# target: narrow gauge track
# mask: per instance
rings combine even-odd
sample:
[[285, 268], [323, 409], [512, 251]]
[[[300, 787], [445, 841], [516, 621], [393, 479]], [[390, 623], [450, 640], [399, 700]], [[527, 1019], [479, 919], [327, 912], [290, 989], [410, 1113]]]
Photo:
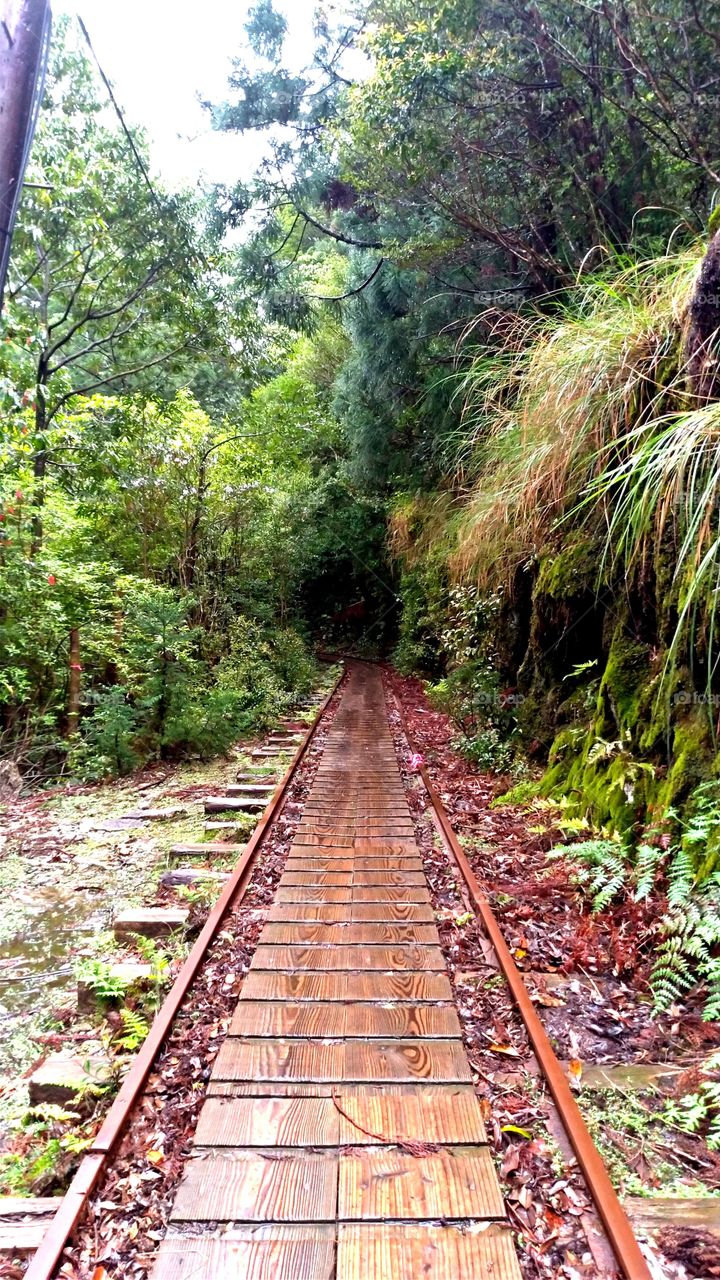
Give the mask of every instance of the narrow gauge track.
[[[521, 1275], [473, 1084], [390, 730], [379, 671], [353, 664], [282, 875], [226, 1037], [213, 1067], [195, 1135], [151, 1280], [241, 1280], [361, 1280], [471, 1279], [518, 1280]], [[156, 1020], [150, 1035], [28, 1270], [28, 1280], [50, 1280], [79, 1218], [115, 1151], [155, 1059], [226, 912], [247, 885], [256, 851], [279, 810], [290, 779], [311, 739], [314, 725], [273, 798]], [[426, 773], [423, 777], [441, 828], [504, 971], [618, 1262], [628, 1280], [648, 1280], [651, 1275], [521, 980]]]

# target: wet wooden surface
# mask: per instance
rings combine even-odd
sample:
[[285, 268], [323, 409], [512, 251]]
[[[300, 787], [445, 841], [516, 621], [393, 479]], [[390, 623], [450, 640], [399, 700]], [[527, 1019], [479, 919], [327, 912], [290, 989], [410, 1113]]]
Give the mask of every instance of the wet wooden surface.
[[430, 897], [390, 734], [379, 672], [357, 666], [351, 672], [227, 1034], [213, 1065], [206, 1099], [152, 1279], [310, 1280], [519, 1280], [519, 1272], [436, 928]]

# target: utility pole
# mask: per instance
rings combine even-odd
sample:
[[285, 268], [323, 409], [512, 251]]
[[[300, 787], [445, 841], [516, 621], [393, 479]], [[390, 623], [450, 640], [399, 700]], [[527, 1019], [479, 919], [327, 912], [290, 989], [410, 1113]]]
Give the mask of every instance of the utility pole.
[[7, 272], [13, 227], [42, 93], [51, 24], [50, 0], [0, 0], [0, 309]]

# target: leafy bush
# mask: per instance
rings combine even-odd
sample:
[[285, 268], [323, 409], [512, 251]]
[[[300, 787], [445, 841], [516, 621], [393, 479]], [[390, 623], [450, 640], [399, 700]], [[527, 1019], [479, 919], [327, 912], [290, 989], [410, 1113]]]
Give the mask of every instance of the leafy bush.
[[128, 774], [140, 761], [141, 757], [135, 746], [139, 715], [129, 699], [128, 690], [123, 686], [113, 686], [93, 692], [85, 703], [93, 712], [82, 720], [80, 735], [77, 741], [71, 745], [68, 761], [73, 772], [84, 781], [95, 781], [110, 776]]

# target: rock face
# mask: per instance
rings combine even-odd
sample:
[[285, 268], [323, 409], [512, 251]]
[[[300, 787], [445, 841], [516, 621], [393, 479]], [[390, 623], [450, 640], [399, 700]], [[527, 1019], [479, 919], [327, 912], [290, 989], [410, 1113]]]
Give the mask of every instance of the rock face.
[[0, 761], [0, 802], [6, 802], [15, 799], [19, 794], [22, 789], [23, 784], [21, 775], [17, 766], [13, 761]]
[[709, 243], [690, 303], [690, 327], [687, 339], [687, 362], [693, 385], [693, 390], [701, 402], [717, 397], [720, 387], [720, 353], [718, 341], [718, 329], [720, 325], [720, 231], [716, 231]]
[[109, 1058], [103, 1054], [95, 1053], [91, 1056], [62, 1051], [49, 1055], [29, 1079], [29, 1094], [31, 1107], [47, 1103], [62, 1105], [69, 1102], [74, 1102], [93, 1089], [107, 1085], [112, 1078], [112, 1065]]

